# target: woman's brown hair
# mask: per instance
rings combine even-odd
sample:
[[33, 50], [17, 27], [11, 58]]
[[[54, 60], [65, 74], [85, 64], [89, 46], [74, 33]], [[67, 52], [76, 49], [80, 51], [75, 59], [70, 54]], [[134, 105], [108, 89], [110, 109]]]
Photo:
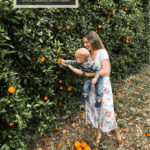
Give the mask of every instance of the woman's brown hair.
[[[93, 49], [94, 50], [103, 49], [107, 50], [106, 49], [103, 44], [99, 36], [96, 32], [91, 30], [91, 31], [86, 32], [83, 36], [84, 39], [84, 37], [87, 38], [88, 41], [91, 45]], [[109, 61], [110, 69], [109, 76], [111, 71], [111, 66]]]

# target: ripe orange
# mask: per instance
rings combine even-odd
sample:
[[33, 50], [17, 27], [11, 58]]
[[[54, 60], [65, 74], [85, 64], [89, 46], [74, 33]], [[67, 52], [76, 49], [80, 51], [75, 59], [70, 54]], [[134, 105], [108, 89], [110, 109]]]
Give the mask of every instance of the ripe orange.
[[45, 61], [45, 58], [43, 57], [40, 58], [41, 61]]
[[59, 74], [60, 74], [60, 72], [56, 72]]
[[11, 85], [8, 89], [9, 94], [10, 93], [14, 93], [15, 92], [15, 88], [12, 86]]
[[48, 136], [44, 134], [43, 136], [45, 137]]
[[57, 131], [60, 131], [60, 128], [58, 128]]
[[112, 11], [113, 12], [115, 12], [114, 8]]
[[105, 11], [105, 16], [107, 13], [107, 11]]
[[129, 25], [129, 23], [126, 24]]
[[140, 32], [143, 33], [143, 31]]
[[129, 9], [125, 8], [125, 12], [126, 11]]
[[146, 28], [148, 28], [147, 26]]
[[70, 27], [68, 26], [65, 27], [67, 28], [65, 29], [70, 30]]
[[75, 150], [82, 150], [82, 148], [78, 148]]
[[99, 30], [96, 30], [96, 34], [98, 31]]
[[80, 148], [80, 142], [78, 141], [76, 141], [74, 145], [76, 149], [77, 148]]
[[59, 62], [61, 62], [61, 60], [59, 59], [56, 60]]
[[125, 39], [128, 40], [128, 37]]
[[60, 103], [59, 101], [59, 105], [62, 105], [61, 101]]
[[96, 9], [96, 7], [93, 8]]
[[85, 142], [81, 142], [80, 146], [83, 148], [85, 148], [87, 145], [87, 143]]
[[73, 125], [73, 128], [76, 128], [76, 125]]
[[107, 23], [108, 22], [111, 20], [107, 19]]
[[56, 51], [57, 55], [59, 52], [57, 49]]
[[118, 36], [121, 37], [121, 35]]
[[128, 39], [127, 41], [126, 39], [126, 43], [129, 43]]
[[138, 1], [136, 4], [139, 5]]
[[47, 101], [48, 99], [47, 95], [46, 97], [45, 95], [44, 100]]
[[60, 87], [60, 90], [64, 89], [62, 88], [64, 87]]
[[101, 28], [101, 25], [98, 25], [98, 28]]
[[115, 81], [118, 83], [120, 81]]
[[147, 136], [150, 136], [150, 133], [147, 133]]
[[59, 80], [59, 83], [62, 83], [62, 80]]
[[60, 30], [60, 26], [59, 26], [55, 28], [58, 30]]
[[132, 26], [133, 28], [133, 25]]
[[66, 90], [71, 91], [71, 88], [70, 87]]
[[62, 145], [62, 143], [58, 143], [58, 146], [61, 147]]
[[83, 149], [86, 150], [90, 150], [92, 149], [88, 146], [87, 146]]
[[10, 121], [9, 126], [13, 126], [14, 124], [15, 123], [11, 122]]

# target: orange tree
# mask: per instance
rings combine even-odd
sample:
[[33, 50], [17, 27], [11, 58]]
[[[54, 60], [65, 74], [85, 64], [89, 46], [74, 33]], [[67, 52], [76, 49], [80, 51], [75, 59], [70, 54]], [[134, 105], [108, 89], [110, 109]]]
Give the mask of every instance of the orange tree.
[[84, 76], [80, 77], [66, 68], [59, 68], [56, 61], [60, 58], [67, 59], [75, 59], [74, 52], [79, 48], [83, 47], [82, 35], [89, 30], [93, 30], [97, 32], [109, 54], [112, 70], [110, 75], [114, 93], [117, 91], [116, 83], [127, 77], [133, 73], [138, 72], [139, 68], [146, 62], [148, 62], [148, 0], [132, 0], [128, 1], [122, 0], [110, 0], [96, 1], [93, 3], [87, 0], [79, 0], [79, 7], [71, 9], [67, 8], [55, 9], [45, 9], [41, 8], [33, 9], [28, 9], [24, 8], [11, 10], [13, 7], [12, 0], [5, 0], [0, 3], [0, 57], [1, 58], [0, 65], [1, 72], [0, 73], [0, 122], [0, 137], [1, 149], [17, 149], [26, 150], [28, 137], [24, 135], [24, 129], [33, 125], [36, 134], [48, 133], [48, 125], [52, 125], [56, 129], [59, 125], [56, 119], [55, 114], [59, 112], [60, 108], [67, 110], [72, 108], [75, 110], [79, 107], [80, 103], [77, 103], [77, 97], [82, 98], [82, 86], [86, 78]]

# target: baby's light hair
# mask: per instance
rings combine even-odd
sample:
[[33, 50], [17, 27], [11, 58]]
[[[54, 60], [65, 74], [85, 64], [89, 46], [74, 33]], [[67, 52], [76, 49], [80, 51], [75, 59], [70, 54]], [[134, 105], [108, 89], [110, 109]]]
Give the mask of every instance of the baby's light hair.
[[81, 57], [86, 61], [88, 61], [90, 55], [89, 51], [85, 48], [81, 48], [79, 49], [74, 53], [78, 56]]

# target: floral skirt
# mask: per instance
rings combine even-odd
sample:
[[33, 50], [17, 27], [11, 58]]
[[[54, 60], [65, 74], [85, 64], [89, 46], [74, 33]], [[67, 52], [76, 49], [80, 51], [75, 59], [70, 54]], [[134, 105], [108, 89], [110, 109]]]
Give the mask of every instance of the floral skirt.
[[96, 95], [94, 84], [93, 86], [92, 84], [89, 93], [89, 98], [86, 100], [85, 105], [85, 114], [86, 118], [85, 123], [90, 124], [91, 124], [96, 128], [98, 128], [98, 124], [100, 129], [103, 132], [108, 132], [112, 130], [116, 129], [117, 125], [115, 118], [114, 110], [113, 99], [112, 88], [111, 83], [109, 77], [110, 76], [103, 76], [104, 80], [103, 85], [103, 97], [101, 102], [101, 106], [98, 108], [94, 107], [95, 104], [97, 100]]

